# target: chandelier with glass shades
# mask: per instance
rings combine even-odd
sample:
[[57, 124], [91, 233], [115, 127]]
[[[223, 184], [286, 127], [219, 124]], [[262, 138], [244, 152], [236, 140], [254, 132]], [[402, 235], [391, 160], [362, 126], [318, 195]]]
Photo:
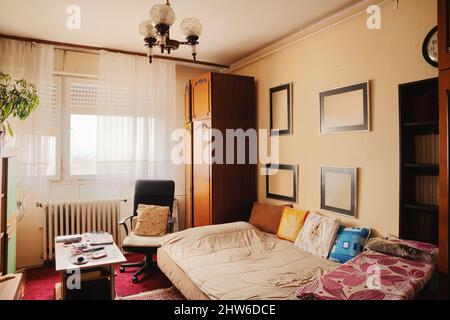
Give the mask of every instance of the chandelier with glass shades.
[[202, 24], [197, 18], [187, 18], [182, 21], [180, 26], [182, 35], [186, 37], [186, 41], [181, 42], [170, 38], [170, 29], [175, 21], [175, 13], [171, 7], [169, 0], [164, 4], [154, 5], [149, 14], [149, 19], [142, 22], [139, 27], [139, 31], [144, 39], [146, 48], [148, 46], [148, 52], [149, 62], [152, 63], [153, 53], [153, 48], [159, 47], [163, 55], [165, 51], [169, 54], [173, 51], [178, 49], [180, 45], [189, 45], [192, 49], [192, 54], [194, 62], [196, 61], [197, 53], [198, 40], [202, 32]]

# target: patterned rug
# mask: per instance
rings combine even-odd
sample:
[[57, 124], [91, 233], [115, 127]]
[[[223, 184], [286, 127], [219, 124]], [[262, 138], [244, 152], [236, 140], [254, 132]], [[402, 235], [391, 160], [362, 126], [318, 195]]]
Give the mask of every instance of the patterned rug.
[[169, 287], [171, 288], [164, 289], [160, 289], [139, 294], [125, 297], [118, 297], [117, 300], [186, 300], [184, 296], [174, 287]]

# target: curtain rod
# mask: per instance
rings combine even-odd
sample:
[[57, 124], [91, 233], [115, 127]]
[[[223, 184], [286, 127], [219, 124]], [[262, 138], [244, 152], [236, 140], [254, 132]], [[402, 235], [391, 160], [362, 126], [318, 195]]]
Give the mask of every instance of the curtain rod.
[[[117, 53], [127, 54], [141, 56], [148, 56], [143, 53], [130, 51], [93, 46], [68, 43], [46, 40], [37, 39], [15, 36], [0, 34], [0, 38], [15, 40], [32, 42], [57, 46], [72, 48], [87, 50], [92, 50], [97, 51], [104, 50]], [[229, 66], [209, 62], [201, 61], [194, 62], [194, 61], [188, 59], [166, 56], [158, 55], [154, 55], [153, 58], [185, 63], [200, 65], [219, 68], [229, 68]]]

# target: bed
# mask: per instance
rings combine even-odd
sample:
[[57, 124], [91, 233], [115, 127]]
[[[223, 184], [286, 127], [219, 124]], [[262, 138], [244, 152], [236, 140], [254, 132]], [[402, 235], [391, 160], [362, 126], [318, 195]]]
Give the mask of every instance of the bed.
[[280, 240], [274, 235], [263, 232], [246, 222], [239, 222], [230, 224], [210, 226], [187, 230], [167, 236], [158, 252], [157, 258], [159, 267], [186, 298], [190, 300], [276, 300], [297, 299], [295, 293], [299, 287], [308, 283], [339, 267], [337, 263], [315, 256], [295, 247], [291, 242]]

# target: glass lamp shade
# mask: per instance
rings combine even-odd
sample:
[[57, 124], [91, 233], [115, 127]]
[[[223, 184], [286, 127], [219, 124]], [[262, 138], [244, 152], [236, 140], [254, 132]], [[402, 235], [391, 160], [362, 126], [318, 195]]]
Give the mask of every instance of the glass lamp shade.
[[200, 21], [198, 19], [194, 18], [187, 18], [182, 21], [180, 26], [181, 32], [186, 38], [192, 36], [200, 37], [202, 33], [202, 25]]
[[155, 5], [151, 10], [149, 14], [152, 25], [155, 26], [162, 24], [169, 25], [167, 26], [171, 26], [174, 24], [175, 20], [175, 13], [172, 9], [170, 5], [162, 4], [158, 4], [160, 5]]
[[144, 20], [139, 26], [139, 32], [140, 34], [144, 39], [152, 37], [156, 38], [156, 31], [155, 29], [149, 20]]

